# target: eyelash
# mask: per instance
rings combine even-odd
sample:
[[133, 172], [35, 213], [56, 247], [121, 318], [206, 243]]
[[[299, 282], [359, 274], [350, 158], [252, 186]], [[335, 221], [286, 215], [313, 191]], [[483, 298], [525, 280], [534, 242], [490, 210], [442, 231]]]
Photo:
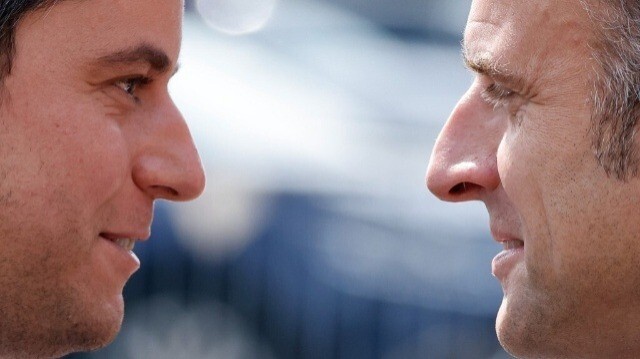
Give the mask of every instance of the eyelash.
[[508, 103], [511, 98], [516, 95], [516, 92], [495, 83], [492, 83], [483, 90], [481, 96], [486, 102], [494, 107], [494, 109], [505, 107]]
[[149, 84], [153, 81], [151, 78], [141, 75], [122, 79], [116, 81], [114, 85], [124, 92], [138, 103], [139, 99], [136, 95], [136, 90], [139, 88]]
[[494, 110], [501, 108], [507, 110], [511, 120], [518, 124], [522, 122], [523, 116], [521, 108], [524, 103], [520, 100], [516, 101], [516, 98], [522, 97], [519, 93], [495, 83], [492, 83], [483, 90], [481, 94], [482, 98], [490, 105], [493, 106]]

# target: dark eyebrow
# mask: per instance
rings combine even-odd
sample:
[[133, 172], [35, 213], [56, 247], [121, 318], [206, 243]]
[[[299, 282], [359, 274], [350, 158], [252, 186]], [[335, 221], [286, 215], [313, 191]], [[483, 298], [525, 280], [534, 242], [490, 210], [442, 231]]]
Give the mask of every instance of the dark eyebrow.
[[[152, 45], [143, 43], [141, 45], [131, 48], [119, 51], [99, 57], [97, 63], [105, 65], [110, 65], [115, 66], [124, 64], [143, 63], [148, 63], [152, 70], [161, 73], [165, 73], [171, 70], [172, 62], [166, 53], [162, 50]], [[177, 71], [177, 68], [173, 71]]]

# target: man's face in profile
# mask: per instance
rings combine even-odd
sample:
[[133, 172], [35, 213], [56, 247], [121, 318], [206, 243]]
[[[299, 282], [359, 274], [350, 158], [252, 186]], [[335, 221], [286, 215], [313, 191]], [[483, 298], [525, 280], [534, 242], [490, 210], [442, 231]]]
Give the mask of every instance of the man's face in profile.
[[596, 34], [588, 14], [579, 1], [532, 1], [474, 0], [464, 36], [464, 53], [467, 64], [476, 74], [474, 82], [458, 103], [437, 140], [427, 174], [428, 188], [442, 199], [450, 201], [482, 200], [490, 215], [491, 234], [505, 249], [493, 260], [492, 271], [502, 284], [504, 295], [496, 326], [500, 342], [513, 355], [526, 357], [610, 357], [613, 352], [627, 357], [638, 339], [629, 328], [636, 327], [640, 319], [640, 272], [638, 268], [640, 222], [638, 218], [640, 187], [637, 177], [622, 181], [606, 174], [592, 150], [592, 83], [596, 74], [590, 44]]
[[15, 52], [11, 74], [5, 78], [0, 107], [0, 243], [0, 356], [58, 356], [73, 350], [85, 350], [100, 347], [111, 341], [119, 330], [123, 315], [122, 288], [140, 264], [130, 250], [135, 241], [149, 238], [154, 199], [187, 200], [199, 195], [204, 185], [204, 175], [186, 124], [168, 94], [167, 85], [176, 69], [180, 46], [183, 0], [87, 0], [61, 2], [25, 15], [18, 25], [15, 36]]

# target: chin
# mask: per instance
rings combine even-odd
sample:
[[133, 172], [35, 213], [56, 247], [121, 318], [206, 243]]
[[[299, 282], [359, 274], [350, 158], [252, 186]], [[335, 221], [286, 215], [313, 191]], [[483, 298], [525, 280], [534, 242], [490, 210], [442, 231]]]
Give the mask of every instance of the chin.
[[521, 325], [517, 325], [518, 320], [509, 312], [509, 302], [506, 296], [505, 296], [499, 309], [496, 319], [496, 332], [498, 340], [503, 348], [510, 354], [516, 357], [521, 358], [526, 357], [525, 350], [523, 350], [521, 341], [523, 329]]
[[562, 357], [564, 351], [561, 344], [555, 341], [559, 323], [553, 324], [553, 311], [549, 312], [545, 306], [520, 297], [505, 296], [498, 312], [496, 320], [496, 332], [499, 342], [507, 352], [517, 358], [539, 358]]
[[85, 327], [85, 331], [88, 335], [88, 342], [94, 343], [92, 350], [101, 348], [112, 342], [120, 331], [123, 320], [124, 312], [124, 304], [121, 296], [119, 296], [119, 300], [113, 305], [108, 305], [103, 311], [97, 310], [90, 316]]
[[77, 317], [73, 318], [63, 326], [58, 327], [57, 330], [51, 330], [51, 326], [47, 326], [48, 330], [41, 331], [39, 334], [33, 333], [31, 339], [22, 343], [21, 348], [8, 349], [13, 357], [59, 358], [70, 353], [91, 351], [103, 348], [114, 340], [120, 329], [122, 321], [121, 315], [119, 318], [109, 317], [105, 317], [98, 319], [95, 316], [90, 318], [86, 317], [81, 320]]
[[120, 330], [123, 321], [124, 307], [121, 295], [118, 301], [107, 303], [97, 303], [93, 306], [87, 306], [83, 310], [76, 312], [74, 318], [63, 335], [63, 339], [70, 345], [64, 349], [64, 353], [57, 353], [58, 357], [69, 353], [83, 351], [93, 351], [104, 347], [111, 343], [116, 337]]

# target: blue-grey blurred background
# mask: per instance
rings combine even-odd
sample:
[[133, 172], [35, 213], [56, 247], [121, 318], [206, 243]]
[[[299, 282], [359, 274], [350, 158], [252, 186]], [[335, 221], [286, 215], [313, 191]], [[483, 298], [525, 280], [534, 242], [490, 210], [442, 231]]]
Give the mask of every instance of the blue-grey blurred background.
[[500, 250], [489, 236], [488, 219], [481, 204], [443, 204], [429, 194], [424, 185], [424, 174], [435, 138], [451, 110], [472, 79], [461, 64], [459, 44], [471, 0], [188, 0], [180, 70], [171, 84], [172, 95], [188, 121], [206, 167], [208, 182], [204, 195], [192, 204], [158, 204], [151, 240], [135, 247], [143, 265], [125, 289], [126, 314], [122, 332], [111, 346], [95, 353], [70, 356], [76, 358], [386, 358], [507, 358], [495, 338], [494, 319], [502, 296], [498, 282], [490, 276], [490, 260]]

